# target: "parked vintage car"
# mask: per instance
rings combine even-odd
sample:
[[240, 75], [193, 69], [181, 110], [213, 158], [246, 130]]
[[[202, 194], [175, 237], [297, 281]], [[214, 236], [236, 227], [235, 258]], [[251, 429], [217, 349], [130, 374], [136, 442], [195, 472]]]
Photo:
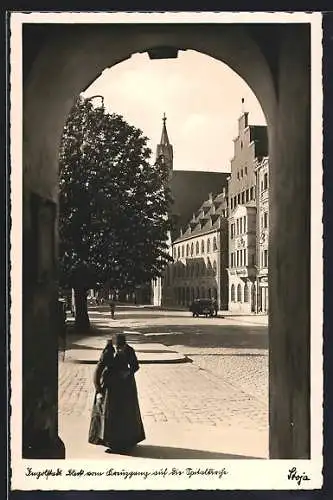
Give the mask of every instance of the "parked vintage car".
[[216, 309], [212, 300], [210, 299], [195, 299], [190, 306], [189, 310], [192, 312], [193, 317], [199, 317], [199, 315], [203, 315], [207, 317], [210, 316], [212, 317], [216, 315]]

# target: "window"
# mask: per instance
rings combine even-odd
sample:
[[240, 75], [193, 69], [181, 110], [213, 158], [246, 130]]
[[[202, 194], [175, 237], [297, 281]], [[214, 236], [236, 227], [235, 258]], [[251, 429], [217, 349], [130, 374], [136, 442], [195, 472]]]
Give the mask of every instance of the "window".
[[234, 266], [234, 255], [232, 252], [230, 255], [230, 267], [233, 268]]
[[243, 232], [243, 220], [242, 217], [239, 221], [239, 224], [240, 234], [244, 233]]
[[173, 258], [176, 259], [176, 248], [173, 248]]
[[189, 254], [189, 244], [187, 244], [186, 247], [186, 255], [188, 258]]
[[253, 254], [251, 254], [251, 266], [253, 267], [255, 264], [255, 255]]
[[268, 228], [268, 212], [264, 212], [263, 217], [263, 226], [265, 229]]
[[230, 298], [231, 298], [231, 302], [235, 302], [235, 286], [233, 283], [231, 287]]
[[241, 194], [242, 205], [243, 204], [245, 203], [245, 193], [244, 190]]
[[236, 267], [239, 267], [239, 252], [237, 249], [236, 254]]
[[202, 240], [201, 245], [201, 253], [204, 254], [205, 248], [204, 240]]
[[182, 245], [182, 247], [181, 252], [183, 258], [184, 256], [184, 245]]
[[247, 166], [245, 166], [245, 175], [247, 175]]
[[180, 257], [180, 247], [178, 247], [178, 254], [177, 252], [178, 256], [178, 260]]
[[245, 248], [243, 251], [243, 265], [246, 266], [247, 266], [247, 251]]
[[213, 251], [216, 251], [217, 249], [217, 240], [215, 236], [213, 239]]
[[264, 251], [264, 267], [268, 267], [268, 251], [266, 248]]
[[217, 265], [215, 260], [213, 263], [213, 272], [215, 276], [217, 272]]
[[249, 288], [247, 282], [244, 287], [244, 302], [249, 302]]
[[239, 205], [241, 203], [240, 198], [240, 194], [237, 195], [237, 201]]
[[235, 238], [234, 237], [234, 231], [235, 227], [234, 229], [234, 224], [231, 224], [230, 229], [231, 239]]
[[244, 216], [243, 221], [243, 230], [245, 234], [247, 232], [246, 221], [246, 216]]
[[239, 232], [239, 219], [237, 219], [236, 222], [236, 233], [238, 236]]
[[208, 239], [207, 242], [207, 253], [211, 252], [210, 251], [210, 239]]
[[242, 302], [241, 286], [242, 285], [238, 284], [237, 289], [237, 302]]
[[253, 200], [255, 199], [254, 192], [254, 187], [251, 187], [250, 190], [250, 199]]
[[193, 256], [194, 252], [194, 244], [192, 241], [191, 246], [191, 256]]
[[236, 207], [237, 203], [237, 196], [235, 196], [234, 199], [234, 209]]
[[243, 177], [243, 169], [241, 169], [241, 177]]
[[196, 242], [196, 255], [198, 255], [200, 250], [199, 242]]
[[265, 191], [268, 187], [268, 175], [266, 172], [264, 175], [264, 184], [263, 182], [264, 186]]
[[237, 178], [239, 181], [240, 177], [239, 172], [237, 172]]

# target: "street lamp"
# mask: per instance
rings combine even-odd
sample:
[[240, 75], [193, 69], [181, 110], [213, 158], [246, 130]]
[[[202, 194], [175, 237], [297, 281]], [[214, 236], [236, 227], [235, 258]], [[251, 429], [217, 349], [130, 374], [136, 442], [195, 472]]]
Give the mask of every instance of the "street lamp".
[[[104, 101], [104, 96], [100, 95], [94, 95], [88, 98], [85, 98], [85, 100], [90, 102], [94, 99], [101, 99], [101, 104], [100, 108], [104, 111], [105, 110]], [[84, 147], [86, 143], [85, 140], [85, 133], [86, 115], [83, 119], [83, 126], [82, 130], [83, 132], [83, 136], [82, 143], [80, 147], [80, 150], [83, 156], [85, 155], [84, 151]]]
[[91, 101], [96, 98], [101, 99], [102, 103], [101, 108], [104, 109], [105, 109], [104, 102], [104, 96], [100, 95], [94, 95], [88, 98], [86, 98], [86, 101]]

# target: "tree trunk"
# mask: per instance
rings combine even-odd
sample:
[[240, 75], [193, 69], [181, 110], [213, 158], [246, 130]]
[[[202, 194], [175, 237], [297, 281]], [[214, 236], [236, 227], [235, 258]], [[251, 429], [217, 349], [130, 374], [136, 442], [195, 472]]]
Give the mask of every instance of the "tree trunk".
[[90, 322], [88, 314], [87, 299], [87, 290], [83, 288], [74, 288], [75, 300], [75, 328], [81, 332], [79, 333], [84, 333], [90, 330]]

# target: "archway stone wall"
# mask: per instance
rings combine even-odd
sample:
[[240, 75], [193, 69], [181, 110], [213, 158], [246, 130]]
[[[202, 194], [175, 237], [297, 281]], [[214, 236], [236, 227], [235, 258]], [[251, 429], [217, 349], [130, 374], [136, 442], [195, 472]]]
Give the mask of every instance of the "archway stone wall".
[[[262, 106], [269, 129], [271, 191], [270, 280], [270, 389], [270, 448], [271, 458], [306, 458], [309, 453], [309, 421], [303, 416], [309, 414], [309, 381], [308, 348], [309, 336], [308, 297], [309, 257], [306, 247], [309, 237], [309, 185], [310, 173], [309, 84], [309, 64], [308, 57], [309, 31], [306, 26], [284, 25], [274, 27], [274, 37], [267, 42], [267, 27], [234, 25], [130, 25], [46, 25], [44, 32], [42, 27], [26, 26], [24, 32], [24, 50], [26, 54], [24, 81], [24, 264], [38, 266], [37, 255], [34, 251], [33, 238], [34, 217], [31, 211], [31, 193], [39, 194], [41, 201], [57, 202], [58, 176], [58, 148], [63, 127], [75, 98], [97, 78], [104, 69], [128, 58], [131, 54], [159, 46], [174, 46], [182, 50], [193, 49], [214, 57], [228, 65], [242, 77], [253, 90]], [[57, 289], [55, 277], [56, 263], [50, 259], [48, 277], [42, 286], [24, 275], [24, 359], [23, 374], [39, 389], [24, 399], [25, 442], [30, 444], [23, 454], [41, 458], [48, 452], [40, 446], [40, 433], [35, 433], [34, 409], [39, 401], [48, 408], [42, 427], [49, 436], [49, 448], [54, 456], [63, 457], [63, 448], [57, 436], [57, 355], [53, 330], [47, 326], [54, 323], [54, 301]], [[43, 230], [56, 236], [56, 222]], [[45, 353], [33, 348], [42, 344]]]

